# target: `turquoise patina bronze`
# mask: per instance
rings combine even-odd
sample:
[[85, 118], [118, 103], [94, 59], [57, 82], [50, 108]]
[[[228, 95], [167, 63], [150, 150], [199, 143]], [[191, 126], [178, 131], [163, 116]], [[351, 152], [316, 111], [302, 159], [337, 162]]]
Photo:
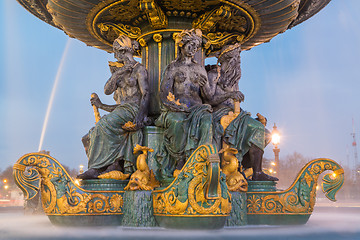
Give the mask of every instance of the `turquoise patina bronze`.
[[315, 204], [317, 181], [320, 174], [327, 170], [332, 171], [324, 176], [323, 179], [322, 188], [329, 200], [335, 201], [335, 195], [344, 183], [344, 171], [340, 165], [331, 159], [315, 159], [305, 165], [298, 175], [295, 181], [287, 190], [281, 191], [268, 191], [268, 189], [273, 189], [274, 185], [268, 182], [265, 187], [260, 187], [265, 183], [255, 182], [253, 189], [249, 183], [249, 192], [247, 192], [247, 198], [248, 220], [249, 224], [265, 224], [269, 225], [290, 224], [302, 224], [306, 223], [312, 212]]
[[133, 173], [135, 168], [135, 156], [132, 149], [138, 144], [142, 146], [143, 136], [141, 128], [145, 125], [149, 104], [149, 97], [148, 90], [149, 88], [147, 71], [143, 65], [134, 60], [133, 56], [139, 48], [139, 43], [130, 39], [124, 35], [120, 35], [113, 44], [115, 58], [119, 60], [109, 67], [112, 74], [106, 83], [104, 89], [106, 95], [114, 94], [113, 95], [117, 105], [107, 105], [102, 103], [95, 93], [91, 99], [91, 104], [93, 105], [96, 115], [99, 115], [96, 108], [100, 108], [110, 113], [97, 120], [96, 124], [82, 140], [88, 157], [88, 170], [77, 177], [81, 179], [91, 179], [96, 178], [102, 173], [117, 170], [127, 173]]
[[[201, 146], [195, 151], [178, 176], [168, 187], [151, 191], [129, 192], [125, 194], [123, 189], [127, 181], [105, 179], [97, 180], [85, 180], [80, 188], [57, 161], [49, 155], [37, 153], [28, 154], [21, 157], [14, 166], [14, 177], [17, 184], [24, 193], [25, 199], [32, 199], [40, 192], [44, 210], [53, 224], [69, 226], [97, 226], [120, 225], [138, 227], [160, 226], [174, 228], [222, 228], [226, 222], [226, 226], [240, 226], [250, 224], [268, 224], [272, 225], [287, 224], [305, 224], [312, 213], [315, 202], [316, 190], [318, 176], [325, 171], [332, 171], [323, 177], [322, 189], [330, 200], [335, 201], [335, 195], [344, 182], [344, 172], [340, 165], [329, 159], [316, 159], [305, 165], [290, 188], [284, 191], [276, 191], [273, 182], [250, 182], [249, 187], [250, 191], [246, 193], [228, 192], [224, 176], [218, 169], [216, 158], [209, 160], [209, 156], [214, 156], [215, 150], [212, 146]], [[212, 182], [212, 176], [220, 176], [219, 182]], [[215, 188], [219, 191], [212, 193]], [[143, 206], [148, 206], [146, 211]], [[142, 205], [137, 207], [135, 203]]]
[[[40, 190], [44, 211], [55, 225], [90, 225], [94, 226], [117, 225], [136, 227], [154, 227], [210, 229], [251, 224], [294, 224], [305, 223], [313, 210], [317, 180], [320, 173], [326, 170], [333, 171], [323, 177], [323, 189], [330, 200], [335, 200], [335, 194], [343, 184], [343, 169], [335, 162], [329, 159], [317, 159], [307, 164], [289, 189], [285, 191], [277, 191], [274, 182], [265, 180], [277, 180], [262, 172], [261, 165], [263, 150], [266, 145], [266, 119], [260, 115], [255, 120], [239, 107], [245, 96], [239, 91], [238, 82], [241, 76], [239, 52], [269, 41], [278, 34], [308, 19], [328, 4], [331, 0], [235, 0], [190, 1], [119, 0], [17, 0], [21, 5], [42, 20], [91, 46], [115, 53], [118, 62], [110, 63], [111, 76], [104, 89], [106, 94], [114, 94], [117, 105], [105, 105], [94, 93], [91, 100], [94, 109], [101, 108], [111, 113], [99, 119], [99, 113], [95, 114], [98, 122], [83, 141], [89, 157], [89, 170], [81, 178], [85, 180], [78, 186], [59, 163], [49, 155], [34, 153], [23, 156], [14, 166], [14, 178], [28, 200], [33, 198]], [[127, 180], [99, 179], [87, 179], [112, 176], [115, 170], [131, 173], [135, 171], [136, 143], [147, 151], [142, 153], [137, 165], [138, 171], [132, 175], [126, 191]], [[218, 57], [219, 66], [204, 67], [205, 57]], [[254, 171], [253, 180], [263, 180], [250, 182], [246, 193], [249, 169]], [[149, 189], [147, 185], [137, 184], [142, 178], [154, 183]], [[225, 127], [221, 122], [224, 116], [231, 115]], [[142, 57], [142, 63], [137, 63], [132, 56]], [[128, 175], [115, 171], [125, 179]]]
[[[41, 200], [44, 211], [48, 216], [52, 223], [59, 225], [78, 225], [93, 226], [116, 225], [121, 224], [123, 212], [123, 196], [124, 192], [119, 189], [116, 191], [104, 188], [96, 190], [86, 190], [78, 186], [58, 161], [48, 155], [39, 153], [27, 154], [20, 158], [14, 166], [13, 174], [16, 183], [24, 193], [25, 199], [32, 199], [41, 190]], [[109, 183], [104, 180], [103, 187]], [[110, 185], [115, 184], [112, 180]], [[122, 186], [121, 181], [118, 187]]]
[[181, 169], [187, 159], [197, 147], [203, 144], [210, 144], [212, 140], [212, 125], [211, 106], [203, 103], [205, 87], [207, 80], [207, 74], [205, 68], [194, 60], [195, 55], [201, 48], [202, 38], [202, 34], [200, 30], [191, 29], [193, 30], [185, 30], [178, 34], [175, 40], [179, 51], [178, 56], [175, 61], [168, 65], [164, 72], [161, 83], [160, 90], [160, 95], [162, 107], [161, 115], [156, 121], [156, 126], [164, 128], [164, 138], [161, 164], [163, 178], [172, 178], [175, 168]]

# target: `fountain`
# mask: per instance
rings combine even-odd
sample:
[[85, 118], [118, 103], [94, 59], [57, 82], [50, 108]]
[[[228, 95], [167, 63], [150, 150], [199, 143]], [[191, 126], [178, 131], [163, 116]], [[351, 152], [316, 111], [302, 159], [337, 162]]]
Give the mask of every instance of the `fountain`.
[[[57, 225], [103, 226], [116, 225], [135, 227], [160, 227], [186, 229], [217, 229], [226, 226], [240, 226], [250, 224], [305, 224], [309, 218], [314, 208], [318, 176], [325, 171], [331, 171], [322, 178], [322, 188], [328, 198], [333, 201], [344, 180], [344, 172], [341, 166], [331, 159], [315, 159], [304, 166], [291, 186], [286, 190], [276, 190], [276, 178], [261, 172], [262, 149], [266, 146], [266, 119], [259, 114], [256, 120], [239, 107], [244, 97], [237, 87], [240, 76], [240, 51], [248, 50], [265, 42], [310, 18], [328, 4], [331, 0], [199, 0], [179, 1], [131, 0], [127, 1], [111, 0], [17, 0], [20, 4], [37, 17], [90, 46], [114, 53], [118, 61], [109, 63], [112, 76], [105, 85], [105, 94], [113, 94], [118, 105], [106, 105], [94, 94], [91, 99], [97, 122], [94, 128], [82, 139], [89, 158], [89, 170], [79, 176], [82, 180], [79, 187], [57, 160], [45, 153], [29, 153], [20, 158], [14, 166], [14, 178], [28, 200], [33, 198], [41, 191], [42, 205], [51, 222]], [[204, 60], [208, 57], [217, 57], [220, 65], [204, 67]], [[98, 107], [108, 111], [108, 115], [100, 117]], [[133, 60], [136, 56], [141, 57], [141, 64]]]

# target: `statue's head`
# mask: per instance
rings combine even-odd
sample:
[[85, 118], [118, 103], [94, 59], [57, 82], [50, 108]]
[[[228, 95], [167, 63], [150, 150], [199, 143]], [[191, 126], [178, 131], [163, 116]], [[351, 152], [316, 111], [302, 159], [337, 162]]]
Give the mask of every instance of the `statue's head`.
[[235, 58], [240, 59], [241, 45], [240, 43], [237, 43], [233, 45], [226, 45], [222, 48], [220, 53], [218, 56], [218, 62], [220, 62], [221, 63], [225, 61], [229, 61], [229, 59]]
[[202, 33], [200, 29], [193, 29], [189, 30], [184, 30], [180, 33], [176, 35], [175, 42], [178, 46], [182, 54], [188, 57], [193, 57], [197, 51], [201, 48], [202, 40]]
[[241, 44], [237, 43], [233, 45], [227, 45], [223, 47], [219, 55], [218, 56], [218, 61], [221, 65], [221, 75], [220, 79], [218, 83], [219, 84], [223, 86], [223, 88], [230, 87], [234, 86], [234, 84], [237, 84], [241, 77], [240, 56], [241, 48]]
[[139, 44], [137, 41], [133, 41], [128, 37], [124, 35], [120, 35], [113, 43], [113, 48], [115, 56], [115, 58], [119, 60], [119, 61], [123, 60], [124, 57], [128, 57], [134, 55], [134, 54], [139, 48]]

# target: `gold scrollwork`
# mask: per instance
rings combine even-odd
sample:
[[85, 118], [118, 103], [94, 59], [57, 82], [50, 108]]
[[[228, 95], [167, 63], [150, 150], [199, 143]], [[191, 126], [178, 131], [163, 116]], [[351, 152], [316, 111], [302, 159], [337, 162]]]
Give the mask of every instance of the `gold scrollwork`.
[[[47, 154], [35, 153], [25, 155], [19, 159], [15, 165], [14, 171], [14, 175], [16, 183], [23, 191], [27, 199], [33, 198], [40, 189], [41, 193], [41, 200], [44, 211], [47, 215], [76, 215], [74, 214], [87, 215], [118, 214], [122, 214], [123, 200], [122, 195], [124, 191], [105, 191], [99, 192], [93, 191], [89, 191], [79, 188], [61, 165], [57, 161]], [[30, 173], [24, 175], [24, 170], [28, 167], [34, 167], [29, 169]], [[41, 176], [41, 186], [39, 186], [40, 181]]]
[[211, 43], [211, 45], [218, 49], [230, 42], [235, 40], [241, 43], [243, 40], [245, 35], [236, 33], [216, 32], [218, 33], [209, 33], [203, 36]]
[[187, 10], [191, 11], [196, 12], [202, 11], [206, 9], [210, 6], [216, 5], [220, 3], [219, 2], [218, 0], [209, 0], [205, 1], [199, 0], [189, 0], [183, 1], [175, 0], [165, 0], [161, 2], [163, 3], [162, 4], [166, 9], [171, 10], [178, 10], [176, 11], [182, 10], [186, 11]]
[[[210, 163], [208, 159], [210, 155], [215, 153], [214, 147], [203, 145], [198, 148], [189, 158], [187, 162], [174, 181], [166, 189], [153, 191], [153, 199], [154, 215], [189, 216], [205, 216], [212, 216], [227, 215], [230, 213], [231, 209], [230, 195], [227, 188], [222, 188], [226, 183], [217, 185], [218, 198], [208, 199], [205, 194], [207, 185]], [[225, 181], [224, 177], [219, 181]]]
[[224, 5], [205, 13], [198, 18], [193, 21], [192, 26], [195, 29], [200, 29], [204, 32], [208, 32], [213, 28], [214, 28], [217, 23], [221, 20], [223, 20], [228, 19], [231, 15], [231, 10], [229, 6], [228, 5]]
[[[298, 175], [297, 179], [294, 182], [287, 190], [274, 192], [247, 192], [248, 197], [247, 202], [248, 214], [308, 214], [312, 212], [315, 204], [316, 189], [318, 176], [323, 172], [327, 170], [333, 170], [336, 180], [332, 181], [326, 181], [330, 177], [323, 179], [326, 185], [327, 183], [327, 189], [330, 195], [328, 198], [333, 201], [335, 200], [334, 195], [339, 190], [342, 185], [343, 179], [343, 169], [335, 161], [328, 159], [315, 159], [304, 166]], [[335, 192], [330, 192], [333, 188]]]
[[136, 39], [137, 38], [141, 35], [141, 31], [140, 28], [122, 24], [117, 24], [106, 22], [105, 23], [101, 23], [97, 24], [97, 26], [101, 34], [107, 39], [108, 43], [112, 45], [113, 41], [120, 35], [122, 34], [127, 36], [132, 39]]
[[147, 15], [147, 17], [151, 25], [154, 29], [159, 29], [166, 28], [168, 24], [168, 20], [165, 14], [160, 7], [156, 4], [154, 0], [140, 0], [140, 4], [139, 7], [141, 11], [145, 11]]

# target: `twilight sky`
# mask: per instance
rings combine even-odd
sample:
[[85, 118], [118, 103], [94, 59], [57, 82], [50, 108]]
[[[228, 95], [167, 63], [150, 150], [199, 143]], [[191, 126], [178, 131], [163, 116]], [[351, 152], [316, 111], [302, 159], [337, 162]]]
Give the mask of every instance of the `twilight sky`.
[[[245, 101], [241, 107], [254, 115], [259, 112], [268, 118], [268, 129], [276, 123], [282, 135], [280, 158], [295, 151], [311, 158], [325, 157], [333, 159], [344, 165], [354, 165], [354, 150], [352, 146], [352, 118], [354, 121], [358, 144], [360, 131], [360, 16], [358, 12], [360, 8], [360, 0], [333, 0], [329, 5], [311, 19], [276, 37], [270, 42], [261, 45], [242, 53], [242, 78], [240, 82], [240, 89], [245, 95]], [[87, 159], [80, 139], [94, 124], [94, 115], [89, 100], [91, 92], [97, 92], [104, 103], [113, 104], [113, 98], [103, 94], [103, 87], [110, 74], [107, 61], [115, 61], [112, 55], [97, 49], [90, 47], [75, 39], [71, 39], [61, 31], [41, 21], [28, 12], [13, 0], [3, 0], [0, 4], [1, 29], [0, 48], [0, 146], [1, 170], [13, 164], [24, 154], [38, 150], [44, 120], [53, 85], [62, 59], [63, 63], [58, 75], [59, 79], [42, 148], [50, 151], [52, 156], [65, 165], [76, 168], [81, 164], [87, 165]], [[265, 157], [273, 158], [272, 144], [265, 150]], [[67, 45], [67, 54], [63, 54]]]

